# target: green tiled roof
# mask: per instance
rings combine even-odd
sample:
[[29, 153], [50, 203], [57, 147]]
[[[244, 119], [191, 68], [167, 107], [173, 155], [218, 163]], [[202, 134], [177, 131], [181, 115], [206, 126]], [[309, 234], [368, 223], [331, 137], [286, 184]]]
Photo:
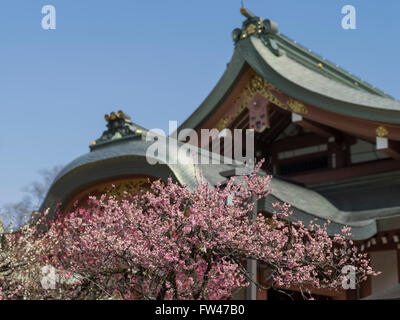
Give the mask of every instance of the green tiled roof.
[[[280, 33], [279, 33], [274, 36], [279, 48], [285, 51], [288, 56], [289, 57], [299, 63], [300, 63], [316, 72], [321, 74], [331, 79], [356, 89], [379, 95], [383, 97], [393, 98], [377, 88], [355, 76], [342, 68], [300, 45], [299, 43]], [[322, 68], [317, 64], [322, 63]]]

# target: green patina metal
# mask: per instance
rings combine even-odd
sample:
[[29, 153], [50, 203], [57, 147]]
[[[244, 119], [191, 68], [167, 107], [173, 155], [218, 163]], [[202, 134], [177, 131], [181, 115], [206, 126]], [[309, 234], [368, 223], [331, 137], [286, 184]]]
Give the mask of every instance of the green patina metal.
[[116, 112], [118, 113], [112, 112], [104, 117], [107, 122], [107, 130], [102, 133], [101, 137], [91, 143], [90, 147], [91, 151], [105, 144], [107, 144], [117, 140], [126, 139], [140, 139], [144, 130], [144, 128], [133, 123], [130, 117], [121, 111]]
[[256, 16], [252, 15], [247, 15], [250, 17], [242, 23], [242, 29], [236, 28], [232, 33], [232, 39], [236, 45], [240, 40], [245, 39], [250, 36], [255, 36], [259, 38], [263, 43], [267, 47], [277, 56], [281, 55], [282, 53], [279, 49], [274, 37], [278, 30], [278, 25], [274, 22], [270, 20], [265, 20]]
[[[278, 33], [274, 36], [279, 48], [282, 50], [291, 58], [313, 70], [331, 79], [339, 82], [353, 88], [378, 95], [383, 97], [394, 98], [345, 70], [333, 63], [307, 49], [285, 35]], [[322, 67], [319, 65], [322, 64]]]
[[[248, 19], [243, 22], [242, 29], [235, 29], [232, 33], [232, 39], [235, 44], [253, 34], [260, 38], [264, 44], [275, 54], [279, 56], [284, 52], [293, 59], [319, 73], [349, 86], [385, 97], [391, 97], [385, 93], [355, 76], [331, 62], [307, 49], [288, 37], [278, 32], [278, 27], [277, 23], [270, 20], [259, 18], [245, 8], [241, 8], [241, 13]], [[257, 26], [255, 29], [251, 26]]]

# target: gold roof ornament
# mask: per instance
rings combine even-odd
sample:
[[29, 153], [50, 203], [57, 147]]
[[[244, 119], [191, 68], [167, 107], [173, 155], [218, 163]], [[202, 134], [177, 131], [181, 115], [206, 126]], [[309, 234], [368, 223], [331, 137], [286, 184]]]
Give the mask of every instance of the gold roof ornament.
[[387, 129], [383, 126], [380, 126], [376, 128], [376, 133], [378, 137], [386, 137], [389, 133]]
[[245, 17], [249, 19], [253, 18], [254, 17], [256, 16], [253, 13], [243, 6], [240, 9], [240, 13]]
[[250, 90], [253, 92], [259, 92], [263, 90], [265, 86], [265, 82], [263, 78], [258, 75], [255, 75], [251, 77], [250, 82]]
[[237, 28], [232, 31], [231, 37], [235, 44], [235, 45], [241, 40], [254, 36], [258, 37], [276, 56], [281, 56], [283, 53], [279, 48], [273, 36], [278, 32], [278, 27], [277, 23], [271, 20], [267, 19], [263, 19], [257, 16], [251, 12], [242, 4], [240, 12], [243, 16], [247, 18], [242, 24], [242, 29]]
[[228, 123], [232, 120], [232, 118], [227, 116], [222, 118], [217, 122], [216, 127], [216, 129], [220, 131], [227, 127]]
[[294, 113], [308, 114], [308, 111], [305, 105], [299, 101], [298, 100], [290, 99], [287, 102], [287, 104]]
[[254, 24], [250, 24], [247, 28], [247, 32], [249, 36], [250, 35], [254, 33], [255, 33], [256, 29], [256, 26]]
[[136, 138], [142, 134], [144, 130], [136, 125], [132, 122], [130, 117], [121, 110], [117, 112], [113, 112], [104, 115], [104, 119], [106, 120], [107, 124], [106, 123], [107, 130], [103, 132], [102, 136], [91, 143], [90, 144], [90, 149], [92, 150], [98, 147], [104, 143], [106, 143], [124, 138]]
[[121, 110], [120, 109], [117, 113], [113, 112], [109, 113], [111, 114], [106, 114], [104, 117], [105, 121], [109, 122], [109, 121], [118, 119], [122, 119], [126, 117], [127, 117], [125, 113]]

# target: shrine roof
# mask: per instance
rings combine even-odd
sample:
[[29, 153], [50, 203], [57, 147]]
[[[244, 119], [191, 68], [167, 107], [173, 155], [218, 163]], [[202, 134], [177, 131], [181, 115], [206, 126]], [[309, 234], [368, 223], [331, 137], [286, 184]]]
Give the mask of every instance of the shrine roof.
[[[182, 164], [182, 160], [175, 164], [167, 163], [149, 164], [147, 150], [153, 144], [153, 140], [147, 141], [147, 130], [134, 138], [120, 138], [105, 142], [73, 161], [62, 170], [53, 183], [39, 211], [49, 208], [56, 208], [58, 203], [66, 202], [76, 193], [95, 183], [122, 176], [139, 174], [153, 176], [165, 180], [171, 177], [174, 181], [185, 185], [193, 191], [199, 183], [200, 171], [203, 180], [212, 186], [225, 183], [227, 179], [223, 172], [242, 168], [243, 164], [236, 162], [229, 164], [198, 164], [192, 163]], [[376, 234], [388, 219], [392, 219], [390, 223], [392, 226], [394, 220], [399, 220], [400, 204], [394, 203], [374, 203], [375, 207], [366, 206], [360, 207], [347, 207], [340, 201], [339, 183], [332, 197], [329, 186], [318, 186], [312, 187], [300, 185], [286, 180], [278, 176], [273, 176], [270, 187], [272, 191], [267, 197], [259, 201], [258, 206], [259, 211], [273, 213], [272, 204], [276, 202], [285, 202], [290, 204], [293, 211], [292, 220], [300, 220], [306, 224], [315, 219], [321, 224], [329, 220], [333, 221], [328, 228], [328, 233], [332, 235], [339, 233], [343, 226], [347, 225], [352, 227], [353, 239], [366, 239]], [[367, 185], [372, 185], [370, 180], [362, 182], [353, 182], [354, 192], [360, 191], [360, 184], [364, 184], [363, 191], [365, 195]], [[399, 188], [400, 184], [394, 185], [395, 181], [400, 181], [400, 172], [399, 179], [394, 179], [389, 176], [374, 179], [384, 179], [391, 183], [390, 188]], [[208, 153], [210, 159], [217, 158], [223, 160], [220, 155]], [[343, 181], [343, 188], [350, 192], [349, 186]], [[182, 143], [176, 143], [176, 148], [180, 147]], [[236, 181], [240, 182], [242, 177], [238, 177]], [[261, 172], [262, 176], [269, 173]], [[167, 143], [172, 138], [166, 138]], [[351, 198], [357, 200], [356, 196]]]
[[241, 29], [237, 28], [232, 33], [232, 38], [235, 43], [235, 49], [231, 60], [225, 72], [215, 87], [206, 99], [178, 129], [191, 128], [196, 128], [214, 112], [237, 82], [246, 66], [252, 68], [255, 72], [281, 91], [294, 98], [325, 110], [351, 117], [388, 123], [400, 124], [400, 102], [387, 94], [307, 49], [282, 34], [278, 32], [277, 24], [272, 21], [262, 19], [252, 14], [244, 14], [248, 19], [244, 21]]

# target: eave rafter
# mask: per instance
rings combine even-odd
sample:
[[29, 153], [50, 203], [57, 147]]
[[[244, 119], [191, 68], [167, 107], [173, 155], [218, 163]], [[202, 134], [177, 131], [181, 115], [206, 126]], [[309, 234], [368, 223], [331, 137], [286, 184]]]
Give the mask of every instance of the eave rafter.
[[311, 120], [308, 120], [302, 117], [297, 115], [296, 117], [292, 117], [293, 122], [297, 125], [305, 129], [307, 129], [316, 134], [323, 137], [330, 139], [335, 139], [332, 141], [338, 140], [339, 136], [340, 136], [340, 132], [330, 127], [323, 125]]

